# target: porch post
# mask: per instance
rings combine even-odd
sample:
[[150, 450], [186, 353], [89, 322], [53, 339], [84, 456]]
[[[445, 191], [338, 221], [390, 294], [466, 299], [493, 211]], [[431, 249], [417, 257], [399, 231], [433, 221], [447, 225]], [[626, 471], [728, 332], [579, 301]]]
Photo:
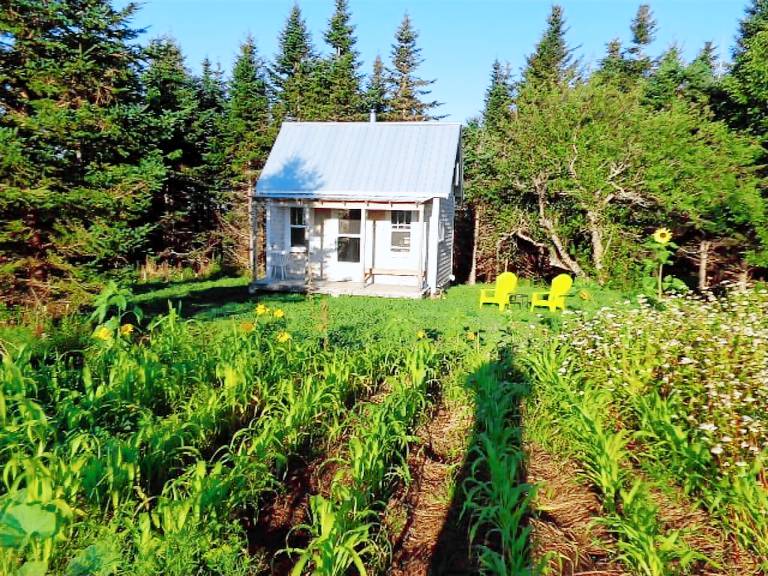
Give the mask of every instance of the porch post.
[[266, 248], [265, 271], [265, 278], [270, 278], [270, 272], [272, 269], [272, 252], [271, 248], [272, 238], [272, 227], [271, 223], [272, 203], [268, 200], [264, 200], [265, 220], [265, 244]]
[[310, 285], [311, 283], [311, 273], [310, 250], [310, 222], [309, 218], [310, 214], [309, 204], [304, 204], [303, 208], [305, 245], [305, 266], [304, 275], [305, 284]]
[[424, 260], [425, 250], [425, 246], [427, 239], [425, 236], [426, 225], [424, 215], [425, 215], [424, 206], [424, 202], [419, 202], [419, 234], [420, 238], [419, 245], [418, 273], [419, 271], [418, 282], [420, 283], [418, 287], [420, 290], [424, 287], [425, 277], [424, 279], [425, 271], [425, 264]]
[[360, 242], [360, 256], [362, 267], [362, 277], [361, 281], [365, 282], [367, 247], [367, 210], [364, 205], [361, 209], [361, 219]]

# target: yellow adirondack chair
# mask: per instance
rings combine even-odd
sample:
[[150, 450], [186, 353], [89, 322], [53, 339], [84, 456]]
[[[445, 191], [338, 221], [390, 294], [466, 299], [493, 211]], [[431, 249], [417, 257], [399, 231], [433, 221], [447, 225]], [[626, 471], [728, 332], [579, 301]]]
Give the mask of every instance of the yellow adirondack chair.
[[516, 291], [518, 280], [517, 276], [511, 272], [504, 272], [497, 277], [495, 289], [482, 289], [480, 295], [480, 307], [485, 303], [498, 304], [501, 312], [503, 312], [505, 308], [509, 303], [509, 296]]
[[566, 295], [573, 283], [572, 278], [566, 274], [561, 274], [554, 278], [549, 292], [537, 292], [532, 294], [531, 299], [531, 311], [536, 307], [548, 307], [552, 312], [559, 308], [565, 311], [566, 303]]

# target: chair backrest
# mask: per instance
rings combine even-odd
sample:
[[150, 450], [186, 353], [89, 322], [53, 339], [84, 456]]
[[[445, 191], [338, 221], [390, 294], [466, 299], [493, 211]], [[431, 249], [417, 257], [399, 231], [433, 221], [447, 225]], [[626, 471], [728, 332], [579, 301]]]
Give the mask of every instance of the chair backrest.
[[515, 273], [509, 272], [504, 272], [497, 277], [496, 282], [496, 288], [497, 292], [506, 294], [510, 294], [515, 292], [517, 285], [518, 279]]
[[572, 278], [567, 274], [560, 274], [553, 279], [550, 292], [551, 296], [560, 296], [564, 295], [571, 289], [573, 282]]

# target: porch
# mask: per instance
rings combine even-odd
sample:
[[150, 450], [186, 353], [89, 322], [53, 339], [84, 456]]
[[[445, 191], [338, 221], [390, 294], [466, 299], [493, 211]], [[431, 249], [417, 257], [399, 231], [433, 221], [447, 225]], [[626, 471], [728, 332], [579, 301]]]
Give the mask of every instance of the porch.
[[269, 199], [266, 203], [266, 277], [254, 280], [251, 291], [302, 292], [336, 295], [359, 295], [407, 298], [422, 298], [429, 290], [428, 274], [431, 258], [428, 247], [433, 202], [336, 202]]
[[362, 296], [417, 299], [424, 297], [428, 290], [426, 287], [420, 289], [415, 286], [409, 286], [348, 281], [316, 281], [309, 284], [302, 279], [297, 278], [282, 280], [274, 280], [267, 278], [254, 281], [250, 286], [251, 293], [266, 292], [278, 292], [324, 294], [334, 296]]

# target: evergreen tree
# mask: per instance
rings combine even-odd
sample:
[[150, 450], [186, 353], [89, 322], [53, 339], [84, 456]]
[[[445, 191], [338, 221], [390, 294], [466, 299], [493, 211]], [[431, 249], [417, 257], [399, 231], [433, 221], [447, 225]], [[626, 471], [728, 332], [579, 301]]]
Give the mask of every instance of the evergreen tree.
[[138, 32], [127, 24], [137, 8], [132, 4], [118, 11], [106, 0], [86, 0], [56, 3], [8, 0], [0, 11], [0, 200], [0, 293], [39, 293], [52, 289], [71, 289], [90, 279], [92, 274], [122, 267], [142, 252], [150, 226], [140, 224], [150, 197], [163, 176], [163, 165], [146, 140], [139, 91], [138, 67], [141, 53], [133, 42]]
[[541, 39], [537, 44], [533, 54], [527, 58], [527, 63], [523, 73], [522, 85], [550, 85], [568, 81], [575, 73], [575, 66], [572, 61], [572, 49], [568, 47], [565, 38], [567, 31], [562, 7], [558, 5], [553, 5], [547, 20], [547, 28]]
[[365, 100], [369, 111], [373, 111], [376, 114], [383, 117], [389, 112], [389, 104], [387, 88], [387, 81], [385, 75], [385, 67], [379, 54], [374, 60], [372, 73], [368, 81]]
[[279, 36], [279, 51], [275, 58], [270, 74], [277, 106], [275, 112], [279, 119], [288, 116], [296, 119], [306, 119], [313, 109], [317, 88], [312, 85], [317, 60], [310, 35], [298, 4], [294, 4], [284, 27]]
[[194, 199], [205, 192], [200, 188], [194, 174], [202, 161], [197, 142], [193, 140], [191, 132], [199, 111], [195, 81], [186, 68], [180, 46], [171, 38], [160, 38], [151, 41], [146, 50], [148, 65], [143, 77], [147, 110], [151, 117], [153, 140], [162, 153], [167, 174], [161, 190], [155, 196], [148, 220], [157, 224], [153, 239], [153, 245], [156, 252], [166, 256], [172, 253], [185, 253], [190, 250], [197, 231], [190, 212]]
[[416, 76], [416, 70], [424, 61], [421, 55], [421, 49], [417, 45], [418, 33], [412, 26], [410, 18], [406, 12], [396, 32], [395, 39], [391, 52], [392, 60], [392, 67], [388, 72], [388, 82], [390, 89], [390, 111], [389, 116], [392, 120], [411, 121], [421, 121], [441, 118], [430, 113], [441, 104], [436, 101], [423, 101], [420, 97], [428, 95], [432, 92], [426, 88], [433, 84], [435, 80], [425, 80]]
[[728, 99], [720, 109], [723, 116], [727, 118], [731, 125], [740, 129], [745, 129], [764, 139], [768, 133], [768, 0], [754, 0], [741, 24], [730, 75], [724, 80], [724, 86]]
[[227, 168], [221, 219], [223, 248], [225, 253], [226, 264], [244, 269], [252, 265], [248, 258], [248, 244], [251, 225], [249, 216], [250, 198], [255, 181], [265, 161], [274, 138], [269, 105], [267, 75], [252, 38], [248, 37], [241, 46], [239, 54], [234, 64], [229, 89], [229, 102], [226, 112], [224, 146]]
[[327, 88], [325, 102], [328, 109], [324, 117], [334, 120], [346, 120], [359, 119], [362, 113], [363, 99], [360, 86], [361, 81], [359, 55], [355, 48], [356, 40], [353, 27], [350, 22], [351, 18], [347, 0], [335, 0], [335, 11], [329, 23], [329, 27], [325, 34], [325, 39], [331, 48], [331, 54], [323, 71], [327, 73], [325, 81]]
[[486, 91], [484, 108], [482, 116], [484, 126], [489, 129], [495, 129], [500, 127], [510, 120], [513, 101], [512, 96], [511, 73], [508, 65], [502, 65], [497, 58], [493, 64], [492, 68], [490, 85]]
[[599, 68], [596, 74], [606, 80], [614, 83], [618, 85], [623, 84], [627, 76], [627, 62], [623, 55], [621, 41], [617, 38], [610, 41], [606, 47], [606, 55], [600, 62]]
[[645, 53], [645, 49], [654, 41], [657, 25], [653, 17], [649, 4], [641, 4], [631, 24], [630, 28], [632, 35], [632, 44], [627, 51], [626, 59], [627, 63], [627, 71], [631, 78], [639, 78], [647, 76], [650, 72], [653, 64], [651, 58]]
[[658, 65], [649, 79], [645, 89], [645, 101], [657, 108], [662, 108], [670, 105], [672, 101], [686, 90], [687, 73], [685, 65], [681, 58], [680, 51], [677, 46], [673, 46], [662, 55]]

